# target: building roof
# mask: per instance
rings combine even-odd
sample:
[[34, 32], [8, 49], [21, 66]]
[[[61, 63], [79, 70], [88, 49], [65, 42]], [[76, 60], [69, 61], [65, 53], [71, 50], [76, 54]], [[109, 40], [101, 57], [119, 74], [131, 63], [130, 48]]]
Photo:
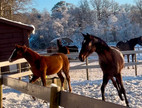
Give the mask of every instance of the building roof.
[[19, 22], [10, 20], [2, 17], [0, 17], [0, 23], [2, 23], [14, 26], [25, 29], [29, 30], [31, 33], [34, 32], [35, 28], [33, 25], [30, 25]]

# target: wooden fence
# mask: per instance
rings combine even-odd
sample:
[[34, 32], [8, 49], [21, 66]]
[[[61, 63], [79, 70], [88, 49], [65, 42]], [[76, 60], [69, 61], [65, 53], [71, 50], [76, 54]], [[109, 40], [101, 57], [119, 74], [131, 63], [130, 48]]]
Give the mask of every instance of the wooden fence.
[[[88, 70], [88, 69], [95, 68], [100, 68], [100, 66], [98, 65], [90, 65], [88, 64], [96, 61], [94, 60], [88, 60], [88, 57], [85, 62], [84, 62], [80, 65], [72, 66], [71, 65], [70, 70], [82, 69], [86, 69], [87, 75], [89, 71]], [[138, 62], [136, 56], [136, 54], [142, 53], [142, 50], [138, 50], [140, 51], [123, 51], [121, 52], [125, 55], [130, 54], [135, 54], [135, 62], [131, 62], [127, 63], [126, 61], [125, 66], [130, 66], [135, 65], [135, 75], [137, 75], [137, 65], [141, 65], [142, 63], [142, 62]], [[18, 67], [20, 68], [18, 70], [21, 70], [21, 68], [20, 64], [23, 63], [28, 62], [24, 59], [20, 59], [18, 60], [14, 61], [16, 62], [9, 63], [9, 61], [1, 62], [0, 63], [0, 73], [1, 71], [1, 67], [12, 65], [17, 64], [20, 65]], [[77, 58], [79, 54], [80, 53], [70, 53], [72, 54], [68, 54], [66, 55], [70, 58]], [[75, 59], [77, 60], [70, 60], [70, 62], [80, 62], [79, 59]], [[91, 56], [96, 57], [98, 56], [96, 55], [98, 54], [94, 53], [92, 54], [91, 55]], [[41, 54], [44, 55], [51, 55], [49, 54]], [[27, 74], [29, 73], [28, 71]], [[20, 72], [22, 71], [18, 71]]]
[[[61, 106], [65, 108], [98, 108], [107, 108], [105, 107], [112, 108], [125, 108], [127, 107], [123, 106], [108, 102], [106, 102], [99, 100], [83, 96], [72, 93], [67, 92], [63, 91], [60, 91], [59, 87], [55, 86], [51, 86], [51, 88], [49, 87], [45, 87], [33, 84], [27, 83], [29, 82], [24, 82], [20, 80], [6, 76], [2, 76], [0, 82], [0, 86], [2, 89], [2, 84], [3, 84], [17, 90], [30, 95], [44, 100], [48, 102], [50, 102], [50, 108], [59, 108], [59, 106]], [[2, 90], [1, 88], [0, 99], [1, 99], [0, 104], [0, 108], [2, 108]], [[23, 76], [24, 75], [19, 75], [19, 77]]]
[[[86, 108], [86, 107], [90, 108], [94, 107], [101, 108], [107, 108], [105, 107], [114, 108], [122, 108], [125, 106], [122, 106], [115, 104], [107, 102], [104, 102], [100, 100], [98, 100], [91, 98], [83, 96], [78, 95], [73, 93], [69, 93], [64, 91], [60, 91], [59, 87], [45, 87], [33, 84], [27, 83], [29, 82], [25, 82], [15, 79], [16, 78], [26, 76], [32, 74], [31, 70], [26, 72], [24, 72], [16, 74], [10, 75], [11, 76], [5, 75], [1, 75], [0, 81], [0, 108], [2, 108], [2, 86], [3, 84], [10, 87], [20, 91], [27, 94], [31, 95], [44, 100], [50, 102], [50, 108], [59, 108], [57, 107], [62, 106], [65, 108]], [[71, 70], [78, 69], [84, 69], [95, 68], [99, 68], [99, 65], [88, 65], [89, 60], [85, 63], [87, 65], [83, 66], [81, 65], [77, 66], [73, 66], [72, 65]], [[1, 67], [14, 64], [18, 64], [22, 63], [26, 61], [25, 59], [20, 59], [12, 63], [7, 62], [9, 61], [4, 62], [0, 62], [0, 70], [1, 68]], [[142, 51], [126, 51], [121, 53], [125, 54], [133, 54], [142, 53]], [[135, 65], [137, 66], [138, 65], [142, 64], [142, 62], [136, 62], [132, 63], [133, 62], [129, 63], [125, 63], [126, 66]], [[73, 54], [68, 55], [68, 57], [75, 57], [76, 54], [77, 56], [79, 55], [75, 53]], [[78, 62], [80, 61], [76, 61], [72, 60], [71, 62]], [[93, 55], [94, 56], [96, 56], [95, 52]], [[1, 74], [1, 71], [0, 73]], [[46, 94], [48, 95], [45, 95]]]
[[[87, 80], [89, 80], [89, 73], [88, 69], [95, 68], [100, 68], [100, 66], [98, 65], [90, 65], [88, 64], [96, 61], [94, 60], [88, 60], [88, 58], [87, 58], [84, 64], [86, 65], [78, 65], [70, 67], [70, 70], [82, 69], [86, 69], [86, 72]], [[125, 61], [125, 66], [130, 66], [134, 65], [135, 67], [135, 74], [137, 77], [137, 65], [141, 65], [142, 63], [142, 61], [140, 62], [137, 61], [137, 56], [136, 55], [142, 53], [142, 50], [137, 50], [139, 51], [121, 51], [123, 55], [134, 54], [135, 54], [135, 59], [134, 62], [128, 62], [130, 63], [126, 62]], [[78, 53], [70, 53], [72, 54], [68, 54], [68, 56], [69, 58], [78, 57]], [[96, 53], [92, 53], [94, 54], [89, 55], [94, 57], [98, 55]], [[71, 62], [81, 62], [78, 60], [71, 60]]]

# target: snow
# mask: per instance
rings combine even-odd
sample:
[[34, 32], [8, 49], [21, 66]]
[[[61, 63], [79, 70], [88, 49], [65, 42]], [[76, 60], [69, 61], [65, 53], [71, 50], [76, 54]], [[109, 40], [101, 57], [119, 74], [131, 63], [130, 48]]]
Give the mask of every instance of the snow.
[[[89, 69], [89, 80], [86, 80], [86, 71], [85, 69], [79, 70], [70, 70], [71, 82], [73, 93], [90, 97], [101, 100], [101, 90], [100, 90], [102, 82], [102, 76], [103, 74], [100, 68], [92, 68], [94, 69]], [[129, 103], [131, 108], [141, 108], [142, 106], [142, 65], [138, 65], [138, 76], [135, 76], [135, 69], [132, 69], [132, 66], [130, 66], [130, 70], [129, 68], [128, 70], [126, 66], [122, 71], [122, 74], [124, 86]], [[3, 97], [7, 99], [3, 100], [3, 106], [6, 108], [47, 108], [49, 107], [49, 103], [44, 103], [44, 101], [40, 99], [37, 99], [35, 102], [32, 98], [32, 97], [26, 94], [24, 94], [9, 87], [3, 86]], [[120, 100], [120, 99], [114, 86], [113, 86], [111, 81], [109, 81], [105, 90], [105, 95], [106, 101], [118, 104], [123, 105], [125, 106], [125, 102]], [[80, 62], [71, 62], [70, 65], [72, 66], [80, 64]], [[26, 77], [25, 76], [22, 80], [27, 81]], [[97, 60], [96, 62], [92, 63], [93, 64], [98, 64]], [[141, 58], [140, 54], [139, 57], [137, 58]]]

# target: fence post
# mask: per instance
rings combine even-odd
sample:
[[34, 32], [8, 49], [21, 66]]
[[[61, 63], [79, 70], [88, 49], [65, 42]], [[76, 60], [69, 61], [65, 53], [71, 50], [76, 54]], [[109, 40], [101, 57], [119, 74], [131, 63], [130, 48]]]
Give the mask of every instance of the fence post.
[[0, 68], [0, 108], [4, 107], [3, 106], [2, 102], [3, 103], [2, 101], [3, 99], [3, 95], [2, 82], [2, 77], [1, 70], [1, 66]]
[[[21, 73], [21, 63], [18, 64], [19, 73]], [[19, 81], [20, 80], [23, 78], [19, 77]]]
[[[89, 80], [89, 72], [87, 67], [86, 70], [87, 80]], [[88, 66], [88, 56], [86, 59], [86, 66]]]
[[59, 93], [60, 89], [59, 91], [59, 87], [56, 86], [58, 85], [52, 84], [51, 83], [51, 87], [50, 98], [50, 108], [59, 108], [59, 99], [60, 101]]
[[[137, 77], [137, 65], [135, 64], [135, 74]], [[135, 53], [135, 62], [136, 64], [137, 60], [136, 54]]]

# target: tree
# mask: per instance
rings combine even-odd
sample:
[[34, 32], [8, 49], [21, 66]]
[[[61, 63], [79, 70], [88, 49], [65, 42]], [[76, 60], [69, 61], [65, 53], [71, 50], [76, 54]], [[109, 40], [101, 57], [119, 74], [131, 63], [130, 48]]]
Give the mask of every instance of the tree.
[[31, 1], [33, 0], [0, 0], [0, 17], [4, 17], [9, 19], [13, 19], [11, 20], [15, 19], [15, 16], [20, 15], [18, 14], [25, 10], [27, 10], [28, 6], [32, 3]]
[[135, 0], [136, 6], [133, 6], [132, 11], [132, 15], [131, 13], [133, 20], [134, 21], [135, 21], [140, 24], [141, 24], [142, 27], [142, 0]]
[[109, 8], [110, 10], [111, 4], [109, 0], [91, 0], [91, 4], [93, 7], [95, 11], [96, 9], [98, 21], [99, 20], [103, 19], [102, 18], [103, 12], [108, 10]]
[[0, 0], [0, 17], [3, 17], [7, 18], [12, 19], [13, 13], [13, 9], [12, 11], [13, 2], [15, 1], [11, 0]]

